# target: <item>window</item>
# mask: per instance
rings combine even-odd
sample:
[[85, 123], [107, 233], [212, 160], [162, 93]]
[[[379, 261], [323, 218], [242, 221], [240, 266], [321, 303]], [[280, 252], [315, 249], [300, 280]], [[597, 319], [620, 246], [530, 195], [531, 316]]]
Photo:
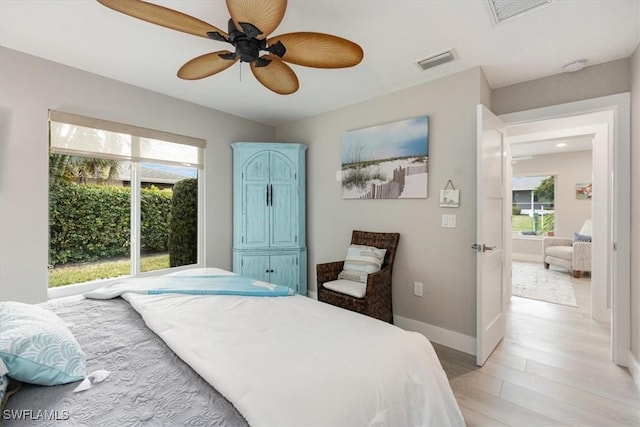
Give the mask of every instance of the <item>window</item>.
[[514, 175], [512, 179], [512, 228], [514, 233], [520, 235], [538, 235], [553, 234], [555, 230], [554, 216], [555, 184], [555, 176], [518, 176]]
[[49, 288], [126, 276], [134, 276], [189, 265], [201, 265], [203, 192], [199, 184], [202, 173], [205, 141], [198, 139], [54, 111], [50, 111], [49, 198]]

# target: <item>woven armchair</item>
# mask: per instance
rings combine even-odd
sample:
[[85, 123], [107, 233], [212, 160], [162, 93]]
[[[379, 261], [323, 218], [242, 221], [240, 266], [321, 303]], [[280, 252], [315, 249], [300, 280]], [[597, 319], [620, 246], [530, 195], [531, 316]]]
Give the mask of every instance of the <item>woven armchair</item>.
[[323, 287], [324, 283], [338, 279], [338, 275], [343, 269], [344, 261], [331, 262], [317, 265], [317, 278], [318, 300], [324, 302], [376, 318], [386, 322], [393, 323], [392, 297], [392, 272], [395, 255], [400, 235], [396, 233], [380, 233], [354, 230], [352, 235], [351, 244], [371, 246], [381, 249], [386, 249], [385, 258], [380, 270], [367, 276], [366, 290], [364, 298], [358, 298], [331, 290]]

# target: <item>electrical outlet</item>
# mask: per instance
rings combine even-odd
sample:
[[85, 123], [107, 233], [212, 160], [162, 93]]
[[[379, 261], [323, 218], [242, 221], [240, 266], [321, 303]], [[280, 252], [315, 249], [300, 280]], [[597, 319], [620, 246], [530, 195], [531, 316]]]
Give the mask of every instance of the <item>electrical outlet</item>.
[[337, 182], [341, 182], [342, 180], [342, 172], [341, 170], [337, 170], [336, 173], [336, 180]]
[[423, 283], [418, 282], [414, 282], [414, 295], [417, 296], [422, 297], [423, 295]]

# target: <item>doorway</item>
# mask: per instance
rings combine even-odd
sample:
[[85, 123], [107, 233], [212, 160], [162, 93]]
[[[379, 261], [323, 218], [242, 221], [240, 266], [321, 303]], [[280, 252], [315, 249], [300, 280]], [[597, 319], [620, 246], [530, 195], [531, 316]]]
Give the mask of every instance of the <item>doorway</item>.
[[[591, 231], [582, 229], [592, 217], [592, 199], [576, 189], [592, 184], [593, 166], [593, 135], [581, 135], [574, 137], [569, 137], [513, 144], [511, 148], [512, 156], [511, 165], [512, 173], [510, 178], [512, 185], [512, 230], [512, 295], [576, 307], [575, 288], [590, 292], [590, 279], [593, 270], [599, 268], [599, 264], [591, 265], [591, 243], [580, 243], [574, 247], [579, 263], [572, 263], [571, 247], [575, 233], [591, 235]], [[557, 256], [548, 265], [544, 257], [544, 252], [547, 247]], [[586, 312], [591, 318], [592, 304], [588, 298]], [[574, 280], [571, 274], [577, 274], [580, 280]]]
[[[593, 135], [593, 180], [594, 186], [592, 219], [594, 224], [592, 256], [601, 267], [592, 272], [592, 317], [600, 321], [611, 323], [611, 357], [614, 363], [626, 366], [630, 339], [630, 309], [624, 302], [630, 299], [630, 244], [629, 239], [630, 221], [629, 188], [630, 165], [629, 161], [630, 141], [630, 98], [628, 93], [504, 115], [500, 117], [507, 124], [507, 141], [509, 145], [521, 142], [579, 135]], [[506, 258], [506, 264], [511, 266], [511, 251], [508, 243]], [[505, 300], [511, 297], [510, 286], [506, 287]], [[511, 236], [511, 230], [504, 235]], [[510, 198], [510, 188], [506, 193]]]

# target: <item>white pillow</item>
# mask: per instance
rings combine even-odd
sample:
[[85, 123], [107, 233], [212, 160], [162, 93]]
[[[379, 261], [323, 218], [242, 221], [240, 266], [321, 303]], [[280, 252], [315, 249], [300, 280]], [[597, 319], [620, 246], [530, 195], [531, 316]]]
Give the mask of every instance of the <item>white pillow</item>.
[[381, 249], [369, 246], [352, 244], [348, 249], [344, 264], [343, 271], [339, 274], [338, 278], [343, 279], [366, 283], [368, 274], [379, 271], [384, 261], [384, 257], [386, 253], [386, 249]]

